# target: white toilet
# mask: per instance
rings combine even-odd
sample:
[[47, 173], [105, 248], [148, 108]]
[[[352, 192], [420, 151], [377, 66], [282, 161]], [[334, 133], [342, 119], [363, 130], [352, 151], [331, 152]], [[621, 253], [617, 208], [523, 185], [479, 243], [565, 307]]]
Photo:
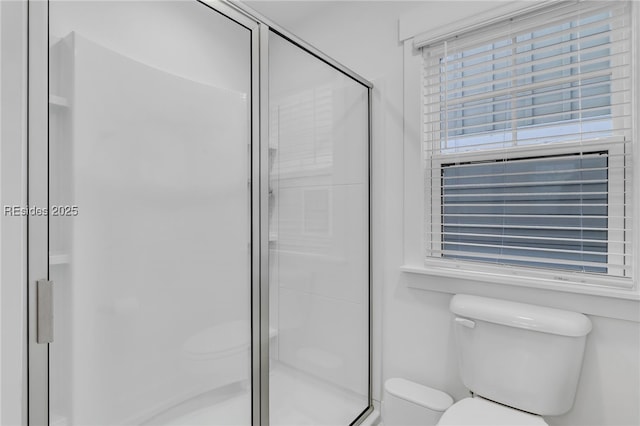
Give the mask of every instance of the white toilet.
[[452, 397], [441, 391], [401, 378], [391, 378], [386, 381], [384, 387], [384, 394], [382, 404], [382, 416], [384, 426], [413, 426], [436, 425], [442, 415], [453, 403]]
[[[459, 371], [464, 384], [472, 393], [472, 397], [463, 399], [441, 411], [443, 405], [433, 404], [426, 389], [442, 393], [425, 386], [412, 383], [418, 387], [411, 391], [407, 386], [394, 396], [392, 378], [386, 382], [382, 416], [385, 426], [424, 425], [455, 426], [540, 426], [547, 425], [542, 415], [562, 415], [570, 410], [573, 404], [581, 369], [586, 336], [591, 330], [591, 321], [582, 314], [539, 306], [468, 295], [454, 295], [449, 308], [455, 314], [454, 321]], [[413, 405], [411, 410], [393, 408], [400, 407], [397, 398]], [[423, 418], [437, 418], [426, 422], [418, 418], [421, 411]]]

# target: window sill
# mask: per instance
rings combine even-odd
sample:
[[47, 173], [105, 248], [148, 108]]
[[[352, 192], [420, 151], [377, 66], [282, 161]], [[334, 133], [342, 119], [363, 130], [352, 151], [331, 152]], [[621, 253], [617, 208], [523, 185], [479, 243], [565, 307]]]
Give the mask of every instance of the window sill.
[[558, 280], [522, 276], [512, 272], [508, 274], [464, 270], [455, 268], [419, 265], [402, 265], [399, 270], [406, 273], [404, 281], [408, 287], [451, 294], [462, 293], [501, 298], [571, 310], [604, 317], [640, 322], [640, 295], [638, 291], [572, 284]]

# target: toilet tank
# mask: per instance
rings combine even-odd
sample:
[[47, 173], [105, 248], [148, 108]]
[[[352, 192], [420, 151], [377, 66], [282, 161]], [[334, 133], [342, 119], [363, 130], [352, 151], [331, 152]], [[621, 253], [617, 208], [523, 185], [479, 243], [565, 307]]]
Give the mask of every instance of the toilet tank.
[[591, 330], [591, 322], [584, 314], [533, 305], [468, 295], [454, 295], [449, 308], [455, 315], [454, 324], [457, 347], [459, 369], [463, 382], [467, 388], [478, 395], [502, 404], [540, 415], [560, 415], [569, 411], [573, 404], [581, 369], [586, 337]]

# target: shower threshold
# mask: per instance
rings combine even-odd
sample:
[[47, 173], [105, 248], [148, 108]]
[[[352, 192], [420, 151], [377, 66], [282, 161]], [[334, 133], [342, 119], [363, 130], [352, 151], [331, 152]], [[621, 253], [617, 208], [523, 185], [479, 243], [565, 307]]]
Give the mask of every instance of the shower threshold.
[[[345, 426], [351, 423], [363, 410], [367, 405], [367, 397], [317, 378], [277, 362], [272, 362], [270, 376], [270, 425], [275, 426]], [[247, 409], [250, 405], [251, 392], [249, 384], [234, 384], [198, 396], [179, 404], [143, 423], [146, 426], [218, 426], [251, 425], [251, 414]]]

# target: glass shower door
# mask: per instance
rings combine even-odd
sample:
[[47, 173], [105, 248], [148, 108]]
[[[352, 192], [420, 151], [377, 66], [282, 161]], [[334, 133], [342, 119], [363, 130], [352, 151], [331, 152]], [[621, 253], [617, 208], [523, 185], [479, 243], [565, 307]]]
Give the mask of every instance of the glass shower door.
[[369, 197], [368, 88], [278, 34], [271, 32], [269, 38], [269, 114], [270, 196], [269, 200], [270, 250], [269, 310], [272, 329], [270, 391], [270, 425], [349, 425], [369, 407]]
[[251, 126], [251, 31], [197, 1], [132, 2], [58, 1], [50, 2], [49, 149], [49, 277], [55, 284], [55, 340], [50, 346], [50, 425], [183, 424], [233, 425], [251, 423], [250, 357], [251, 247]]

